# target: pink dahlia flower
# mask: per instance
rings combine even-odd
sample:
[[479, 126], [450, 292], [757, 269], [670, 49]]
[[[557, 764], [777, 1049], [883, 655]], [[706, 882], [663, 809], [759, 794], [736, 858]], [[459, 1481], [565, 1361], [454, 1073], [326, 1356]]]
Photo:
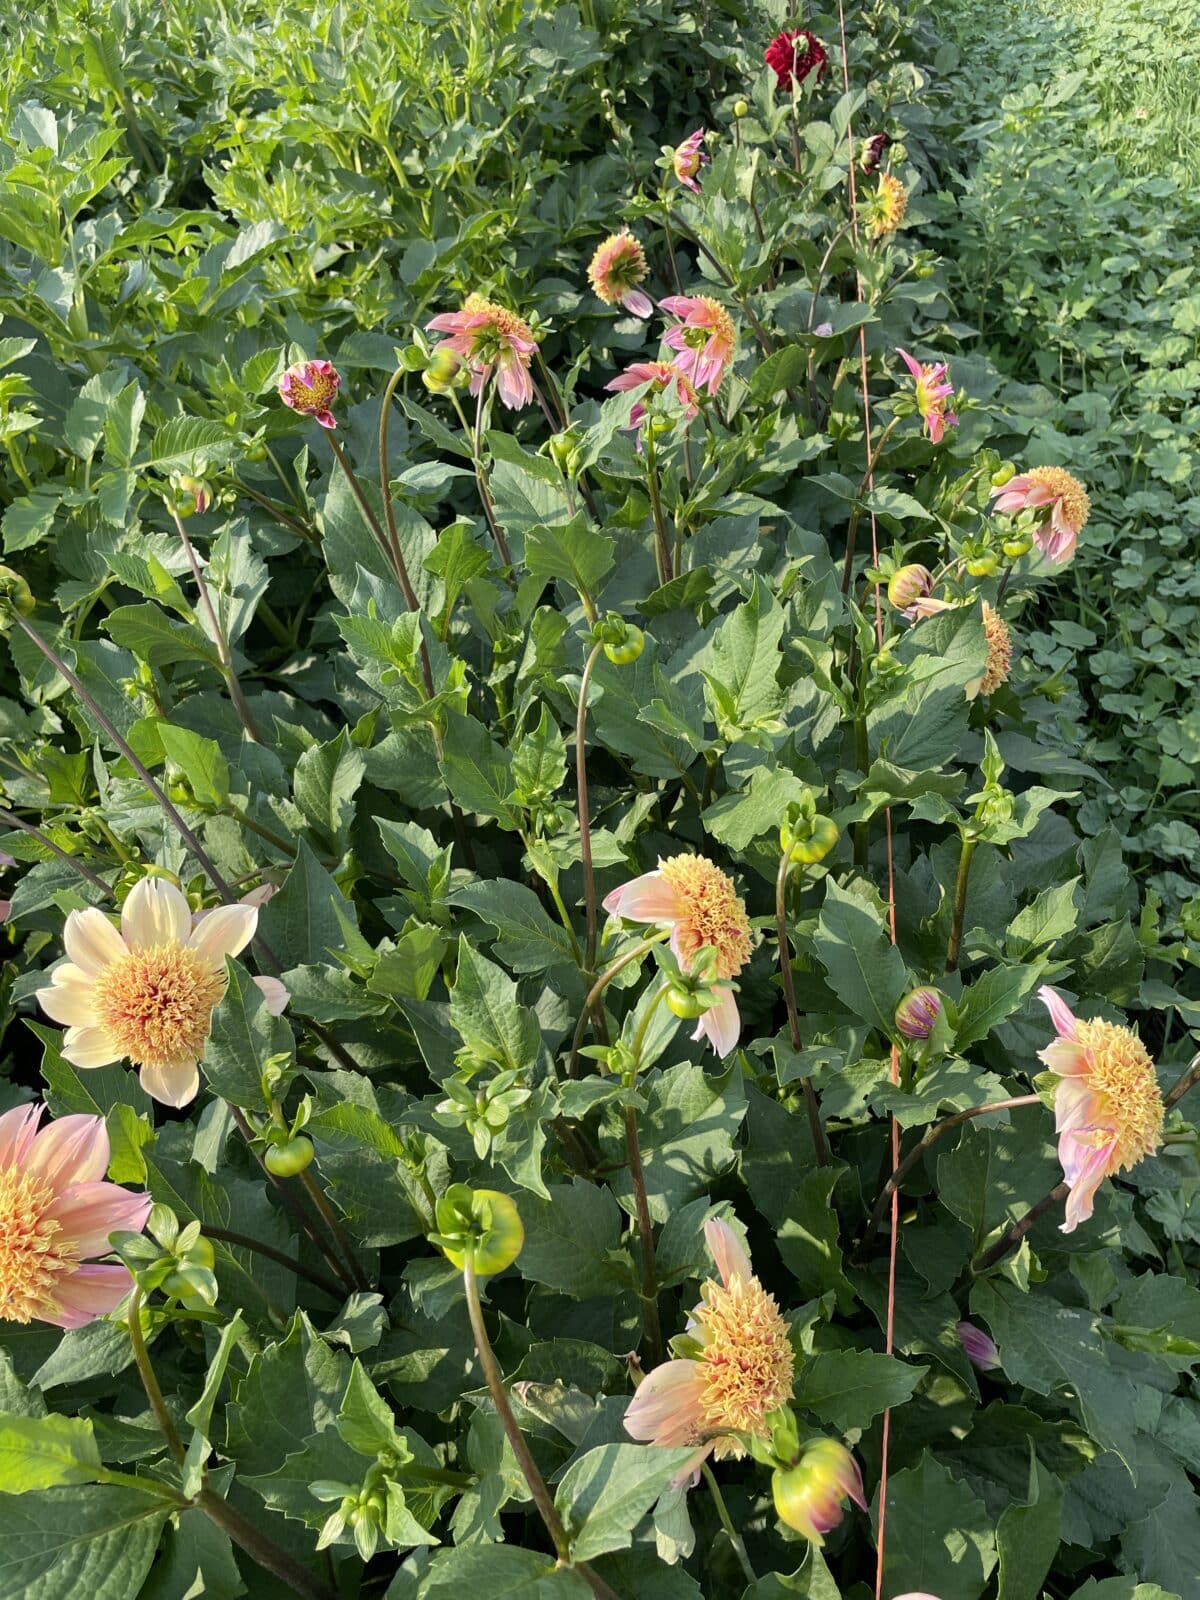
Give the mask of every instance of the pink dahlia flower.
[[471, 373], [470, 393], [476, 396], [495, 372], [498, 392], [503, 403], [508, 409], [519, 409], [533, 401], [534, 391], [529, 369], [531, 358], [537, 347], [530, 327], [514, 313], [476, 294], [471, 294], [459, 312], [436, 315], [426, 326], [428, 330], [452, 335], [435, 348], [449, 348], [468, 365]]
[[1082, 483], [1061, 467], [1035, 467], [1011, 479], [994, 493], [996, 512], [1015, 513], [1028, 509], [1041, 513], [1033, 540], [1052, 562], [1064, 562], [1073, 554], [1079, 534], [1086, 523], [1090, 512], [1090, 499]]
[[[675, 363], [662, 361], [635, 362], [605, 386], [608, 391], [629, 391], [648, 383], [654, 385], [649, 393], [658, 394], [673, 390], [672, 398], [681, 409], [686, 420], [691, 421], [698, 413], [698, 398], [691, 380]], [[648, 410], [642, 399], [631, 408], [628, 430], [637, 430]]]
[[[706, 858], [691, 854], [681, 854], [660, 860], [656, 871], [641, 876], [612, 891], [602, 902], [607, 913], [635, 922], [651, 923], [671, 930], [670, 946], [682, 969], [690, 970], [700, 949], [714, 949], [717, 978], [728, 981], [735, 977], [749, 959], [751, 951], [750, 923], [744, 905], [731, 879]], [[693, 1038], [707, 1037], [722, 1058], [733, 1050], [740, 1034], [740, 1014], [733, 989], [723, 986], [717, 1003], [700, 1016]]]
[[710, 162], [710, 158], [701, 148], [706, 137], [706, 130], [702, 128], [695, 131], [681, 144], [674, 150], [672, 159], [674, 174], [679, 182], [697, 194], [701, 191], [697, 177], [701, 169]]
[[1038, 992], [1058, 1035], [1038, 1057], [1059, 1080], [1054, 1099], [1059, 1158], [1069, 1190], [1062, 1232], [1068, 1233], [1092, 1216], [1095, 1194], [1104, 1179], [1135, 1165], [1156, 1150], [1162, 1138], [1164, 1109], [1153, 1061], [1135, 1032], [1127, 1027], [1099, 1019], [1078, 1020], [1054, 989], [1044, 985]]
[[131, 1287], [131, 1275], [124, 1265], [96, 1263], [95, 1258], [110, 1254], [109, 1235], [117, 1231], [141, 1232], [152, 1204], [150, 1195], [136, 1194], [105, 1180], [111, 1150], [104, 1119], [95, 1115], [67, 1115], [41, 1128], [42, 1106], [22, 1106], [0, 1115], [0, 1318], [25, 1324], [36, 1319], [65, 1329], [78, 1328], [112, 1311]]
[[642, 245], [629, 231], [624, 230], [607, 238], [597, 248], [588, 267], [589, 282], [598, 298], [608, 305], [618, 304], [635, 316], [647, 319], [653, 312], [653, 301], [637, 287], [648, 275], [648, 266]]
[[[135, 884], [122, 907], [120, 930], [97, 907], [69, 913], [62, 934], [68, 960], [53, 968], [50, 984], [35, 995], [47, 1016], [66, 1025], [61, 1054], [78, 1068], [96, 1068], [127, 1058], [139, 1069], [140, 1084], [154, 1099], [177, 1108], [192, 1101], [199, 1087], [198, 1063], [208, 1040], [212, 1016], [226, 989], [225, 957], [239, 955], [255, 934], [259, 912], [255, 902], [223, 906], [193, 916], [183, 892], [160, 877], [145, 877]], [[287, 990], [277, 978], [254, 978], [273, 1014], [281, 1014], [288, 1002]]]
[[278, 392], [283, 403], [298, 413], [311, 416], [324, 428], [331, 430], [337, 426], [331, 408], [340, 388], [340, 375], [328, 360], [305, 360], [294, 364], [286, 370], [279, 381]]
[[811, 31], [803, 30], [787, 30], [776, 36], [764, 52], [764, 61], [775, 72], [778, 89], [789, 89], [794, 85], [801, 85], [815, 70], [818, 82], [827, 65], [827, 50]]
[[948, 380], [948, 365], [943, 362], [928, 364], [918, 362], [905, 350], [898, 348], [898, 353], [904, 361], [915, 383], [917, 406], [925, 425], [929, 439], [936, 444], [942, 441], [945, 426], [955, 426], [958, 421], [957, 415], [946, 412], [946, 402], [953, 396], [954, 388]]
[[627, 1409], [623, 1425], [632, 1438], [665, 1447], [697, 1446], [696, 1454], [676, 1477], [676, 1483], [686, 1482], [708, 1455], [741, 1457], [745, 1452], [737, 1434], [769, 1438], [768, 1416], [792, 1397], [794, 1358], [786, 1323], [775, 1301], [752, 1272], [749, 1258], [728, 1223], [712, 1218], [704, 1225], [705, 1239], [721, 1280], [706, 1279], [688, 1323], [687, 1338], [696, 1353], [692, 1359], [672, 1359], [652, 1370], [640, 1384]]
[[664, 335], [664, 343], [678, 352], [673, 362], [692, 382], [696, 388], [715, 395], [736, 352], [737, 336], [733, 322], [725, 308], [709, 296], [669, 296], [660, 302], [661, 308], [680, 320], [669, 327]]

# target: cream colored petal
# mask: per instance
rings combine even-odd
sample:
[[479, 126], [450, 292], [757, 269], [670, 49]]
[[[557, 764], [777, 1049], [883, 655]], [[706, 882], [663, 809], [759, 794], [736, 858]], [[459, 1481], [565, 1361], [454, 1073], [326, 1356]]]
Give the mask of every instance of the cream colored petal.
[[122, 932], [126, 942], [132, 948], [146, 948], [176, 942], [186, 944], [191, 934], [192, 922], [190, 907], [184, 895], [174, 884], [155, 876], [146, 876], [136, 884], [125, 901], [121, 915]]
[[146, 1065], [141, 1068], [138, 1078], [142, 1087], [155, 1101], [177, 1108], [187, 1105], [195, 1098], [199, 1087], [198, 1064], [165, 1068]]
[[269, 1012], [276, 1016], [282, 1015], [286, 1009], [290, 999], [290, 994], [286, 987], [279, 979], [268, 976], [255, 976], [253, 981], [263, 995]]
[[115, 1049], [107, 1031], [99, 1025], [69, 1026], [63, 1038], [61, 1052], [66, 1060], [81, 1068], [94, 1068], [110, 1064], [121, 1059], [119, 1052]]
[[104, 914], [95, 907], [69, 913], [64, 926], [63, 943], [70, 961], [89, 975], [96, 975], [111, 963], [126, 956], [128, 950], [118, 931]]
[[189, 941], [190, 947], [215, 971], [223, 970], [226, 956], [236, 957], [252, 939], [256, 930], [258, 914], [257, 907], [238, 904], [218, 908], [205, 917], [194, 930]]
[[68, 1026], [86, 1026], [94, 1023], [92, 980], [70, 963], [65, 963], [53, 973], [50, 985], [36, 991], [35, 997], [45, 1014], [52, 1020]]

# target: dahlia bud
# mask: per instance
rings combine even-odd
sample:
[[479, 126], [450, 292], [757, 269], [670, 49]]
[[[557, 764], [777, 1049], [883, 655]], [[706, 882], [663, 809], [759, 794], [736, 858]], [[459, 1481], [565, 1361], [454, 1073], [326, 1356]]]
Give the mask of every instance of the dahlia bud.
[[897, 569], [888, 581], [887, 592], [889, 603], [896, 609], [907, 615], [911, 607], [920, 599], [930, 594], [933, 586], [933, 577], [928, 568], [920, 564], [912, 563]]
[[738, 99], [734, 104], [732, 109], [734, 117], [738, 119], [744, 118], [748, 114], [749, 110], [748, 102], [744, 99]]
[[1004, 488], [1016, 475], [1016, 465], [1010, 461], [1006, 461], [991, 475], [990, 482], [995, 488]]
[[328, 360], [305, 360], [293, 364], [284, 373], [279, 382], [278, 393], [284, 404], [298, 413], [311, 416], [324, 428], [331, 430], [337, 426], [331, 408], [340, 387], [340, 375]]
[[997, 1346], [987, 1333], [970, 1322], [963, 1319], [956, 1324], [956, 1331], [964, 1351], [973, 1365], [981, 1371], [990, 1371], [999, 1368], [1001, 1363]]
[[817, 325], [813, 331], [815, 336], [825, 338], [832, 337], [834, 333], [833, 325], [828, 320]]
[[173, 506], [176, 514], [182, 519], [195, 514], [203, 514], [212, 503], [212, 492], [210, 486], [203, 480], [189, 475], [173, 474], [171, 480], [171, 485], [174, 492]]
[[888, 136], [883, 131], [873, 135], [865, 141], [860, 161], [861, 170], [865, 175], [869, 175], [875, 171], [889, 142]]
[[916, 1041], [925, 1041], [930, 1037], [943, 1010], [943, 998], [937, 990], [929, 986], [922, 986], [912, 990], [902, 998], [896, 1008], [894, 1019], [896, 1029], [903, 1037]]
[[842, 1520], [844, 1502], [848, 1497], [863, 1510], [867, 1510], [859, 1468], [850, 1451], [837, 1439], [821, 1439], [809, 1444], [794, 1467], [776, 1469], [771, 1480], [775, 1508], [780, 1520], [820, 1547], [826, 1534]]
[[433, 353], [421, 376], [425, 386], [432, 394], [443, 394], [448, 392], [453, 388], [462, 364], [460, 356], [446, 345], [442, 344]]
[[23, 615], [29, 615], [34, 611], [36, 604], [29, 585], [19, 573], [7, 566], [0, 566], [0, 600], [6, 601], [14, 610]]

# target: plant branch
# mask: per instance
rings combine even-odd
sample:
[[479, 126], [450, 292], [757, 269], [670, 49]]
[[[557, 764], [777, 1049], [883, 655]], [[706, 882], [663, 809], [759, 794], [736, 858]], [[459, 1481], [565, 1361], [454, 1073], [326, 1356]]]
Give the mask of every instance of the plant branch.
[[592, 977], [596, 957], [598, 930], [598, 911], [591, 845], [588, 780], [586, 758], [586, 725], [589, 687], [596, 663], [603, 648], [602, 643], [596, 643], [590, 652], [581, 677], [576, 719], [576, 742], [575, 751], [578, 817], [585, 900], [586, 929], [584, 954], [587, 976]]
[[261, 733], [245, 698], [233, 661], [226, 633], [217, 616], [197, 555], [175, 506], [169, 505], [170, 513], [174, 521], [197, 587], [201, 603], [207, 616], [220, 663], [221, 671], [245, 732], [252, 742], [262, 743]]
[[[781, 977], [788, 1019], [791, 1048], [798, 1053], [803, 1048], [795, 992], [786, 902], [787, 880], [791, 861], [785, 851], [781, 856], [776, 878], [776, 924]], [[832, 1161], [821, 1118], [815, 1090], [809, 1077], [801, 1080], [811, 1135], [818, 1164], [825, 1167]]]
[[721, 1525], [735, 1552], [744, 1576], [749, 1584], [757, 1584], [757, 1579], [743, 1540], [733, 1524], [717, 1481], [709, 1463], [706, 1461], [702, 1463], [701, 1470], [711, 1495]]
[[275, 1262], [320, 1289], [339, 1302], [345, 1297], [345, 1289], [332, 1278], [269, 1244], [244, 1234], [204, 1223], [202, 1232], [208, 1238], [259, 1254]]
[[977, 1277], [994, 1265], [1006, 1254], [1012, 1246], [1019, 1243], [1043, 1215], [1061, 1200], [1065, 1199], [1069, 1191], [1069, 1186], [1065, 1181], [1059, 1183], [1029, 1209], [1022, 1218], [1010, 1225], [996, 1242], [969, 1266], [971, 1277]]
[[306, 1169], [300, 1173], [300, 1181], [314, 1206], [322, 1217], [342, 1254], [355, 1286], [360, 1291], [369, 1288], [369, 1282], [357, 1258], [354, 1246], [342, 1225], [328, 1198], [315, 1179], [310, 1169]]
[[970, 868], [977, 841], [963, 837], [956, 879], [952, 923], [947, 948], [945, 969], [947, 973], [954, 971], [958, 964], [967, 899]]
[[651, 1362], [656, 1365], [662, 1361], [665, 1353], [658, 1304], [658, 1284], [653, 1230], [641, 1153], [636, 1109], [628, 1104], [624, 1109], [624, 1122], [629, 1168], [635, 1201], [637, 1224], [642, 1256], [641, 1299]]
[[0, 823], [35, 839], [55, 856], [71, 866], [79, 875], [107, 896], [113, 892], [104, 881], [80, 860], [59, 846], [40, 830], [4, 808], [0, 808]]
[[170, 1453], [177, 1464], [182, 1464], [185, 1456], [184, 1447], [157, 1380], [141, 1328], [142, 1293], [140, 1285], [134, 1280], [127, 1311], [127, 1327], [133, 1358], [149, 1404]]
[[587, 1023], [606, 987], [626, 966], [639, 959], [668, 935], [663, 931], [641, 942], [631, 950], [616, 960], [597, 977], [585, 999], [572, 1041], [568, 1064], [568, 1076], [574, 1077], [579, 1049]]

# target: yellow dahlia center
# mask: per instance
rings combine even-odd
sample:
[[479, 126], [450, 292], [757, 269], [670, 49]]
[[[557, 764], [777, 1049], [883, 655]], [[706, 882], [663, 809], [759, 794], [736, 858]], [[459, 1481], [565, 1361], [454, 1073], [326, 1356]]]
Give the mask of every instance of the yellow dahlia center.
[[1077, 533], [1083, 528], [1088, 519], [1090, 511], [1090, 499], [1082, 483], [1061, 467], [1034, 467], [1025, 474], [1033, 483], [1045, 487], [1059, 502], [1063, 519]]
[[897, 230], [903, 220], [907, 210], [907, 193], [903, 183], [892, 174], [886, 173], [880, 175], [879, 186], [872, 203], [872, 231], [876, 238]]
[[1105, 1115], [1116, 1132], [1114, 1170], [1132, 1166], [1156, 1149], [1161, 1139], [1165, 1111], [1152, 1060], [1138, 1036], [1131, 1029], [1099, 1019], [1077, 1022], [1075, 1040], [1087, 1052], [1090, 1064], [1087, 1076], [1088, 1087], [1103, 1097]]
[[135, 1065], [169, 1068], [193, 1064], [202, 1054], [208, 1035], [212, 1012], [225, 992], [224, 972], [214, 972], [194, 951], [175, 941], [133, 951], [107, 966], [93, 983], [93, 1007], [97, 1021], [107, 1032], [115, 1048]]
[[982, 684], [982, 693], [990, 694], [1008, 680], [1011, 663], [1011, 639], [1007, 623], [985, 600], [981, 608], [987, 644], [987, 662]]
[[767, 1416], [791, 1398], [794, 1361], [786, 1324], [773, 1296], [764, 1290], [757, 1278], [734, 1275], [727, 1286], [708, 1279], [702, 1287], [702, 1304], [695, 1315], [695, 1335], [704, 1348], [700, 1360], [703, 1383], [703, 1433], [739, 1432], [765, 1437]]
[[326, 374], [313, 370], [310, 377], [294, 377], [292, 381], [293, 404], [300, 409], [325, 410], [337, 395], [339, 386], [332, 374]]
[[680, 898], [685, 913], [676, 923], [675, 938], [679, 956], [685, 968], [702, 946], [715, 949], [718, 976], [732, 979], [749, 959], [751, 948], [749, 917], [731, 879], [703, 856], [679, 855], [660, 863], [659, 871]]
[[43, 1215], [54, 1194], [44, 1179], [13, 1167], [0, 1171], [0, 1318], [28, 1324], [52, 1293], [55, 1278], [75, 1266], [74, 1257], [56, 1246], [56, 1237], [61, 1231], [60, 1223]]
[[532, 333], [528, 325], [513, 312], [473, 292], [464, 304], [464, 310], [473, 314], [486, 314], [489, 320], [488, 326], [473, 331], [478, 346], [490, 345], [494, 351], [509, 344], [513, 337], [532, 341]]
[[601, 299], [609, 303], [641, 282], [648, 270], [644, 252], [639, 242], [628, 233], [611, 236], [600, 245], [593, 256], [589, 271], [593, 287]]

